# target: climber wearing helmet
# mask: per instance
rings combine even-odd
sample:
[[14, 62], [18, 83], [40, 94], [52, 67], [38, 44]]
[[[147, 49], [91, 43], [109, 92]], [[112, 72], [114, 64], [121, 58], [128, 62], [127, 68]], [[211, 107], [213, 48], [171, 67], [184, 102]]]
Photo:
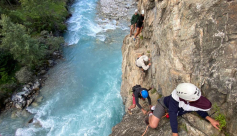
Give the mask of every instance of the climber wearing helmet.
[[131, 23], [130, 36], [130, 38], [133, 34], [136, 27], [137, 21], [139, 17], [138, 11], [136, 8], [134, 15], [132, 16]]
[[136, 62], [136, 66], [140, 68], [144, 71], [148, 70], [148, 69], [151, 64], [150, 62], [147, 66], [146, 63], [148, 63], [150, 59], [149, 60], [148, 56], [144, 55], [141, 56], [141, 55], [137, 58]]
[[172, 132], [173, 136], [178, 136], [178, 127], [177, 116], [180, 116], [184, 114], [192, 111], [196, 111], [201, 117], [207, 120], [217, 129], [219, 129], [218, 126], [219, 126], [219, 122], [210, 117], [207, 112], [211, 107], [212, 105], [210, 101], [206, 98], [202, 96], [201, 95], [201, 91], [194, 85], [190, 83], [180, 83], [176, 88], [171, 94], [170, 96], [160, 98], [155, 108], [154, 112], [149, 114], [149, 118], [145, 121], [151, 128], [155, 128], [157, 127], [162, 116], [164, 116], [166, 111], [168, 112], [170, 120], [170, 124], [172, 129]]
[[128, 113], [131, 114], [132, 114], [131, 109], [135, 108], [136, 106], [136, 105], [140, 108], [144, 115], [145, 113], [146, 115], [147, 111], [143, 109], [139, 103], [139, 99], [137, 98], [139, 98], [143, 100], [145, 100], [147, 97], [150, 108], [151, 106], [151, 100], [148, 92], [151, 88], [149, 89], [143, 88], [139, 85], [134, 86], [132, 89], [133, 93], [132, 97], [133, 95], [133, 103], [128, 109]]
[[141, 14], [138, 19], [137, 23], [136, 27], [137, 25], [137, 30], [135, 35], [134, 36], [134, 42], [136, 39], [137, 35], [139, 35], [141, 33], [143, 25], [144, 19], [144, 10], [142, 10]]

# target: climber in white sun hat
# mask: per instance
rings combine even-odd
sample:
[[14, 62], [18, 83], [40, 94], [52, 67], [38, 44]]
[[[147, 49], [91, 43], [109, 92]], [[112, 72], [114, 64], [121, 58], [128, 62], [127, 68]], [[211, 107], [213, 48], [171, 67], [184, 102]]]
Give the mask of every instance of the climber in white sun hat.
[[150, 60], [147, 55], [142, 55], [141, 57], [141, 55], [137, 58], [136, 62], [136, 66], [142, 69], [142, 71], [145, 71], [143, 72], [147, 71], [151, 64], [152, 63], [149, 63]]

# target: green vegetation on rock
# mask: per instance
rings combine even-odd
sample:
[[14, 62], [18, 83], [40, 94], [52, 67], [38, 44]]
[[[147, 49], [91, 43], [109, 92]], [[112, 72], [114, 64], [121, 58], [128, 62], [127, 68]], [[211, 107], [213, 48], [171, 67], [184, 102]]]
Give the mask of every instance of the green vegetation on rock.
[[153, 94], [157, 92], [157, 91], [154, 87], [151, 91], [151, 94]]
[[224, 128], [225, 128], [227, 123], [226, 120], [226, 116], [220, 112], [220, 109], [215, 103], [214, 106], [213, 105], [215, 112], [216, 110], [215, 120], [219, 121], [220, 127], [219, 126], [221, 132], [223, 129]]
[[188, 131], [187, 127], [185, 123], [183, 123], [178, 127], [181, 129], [185, 130], [187, 133]]

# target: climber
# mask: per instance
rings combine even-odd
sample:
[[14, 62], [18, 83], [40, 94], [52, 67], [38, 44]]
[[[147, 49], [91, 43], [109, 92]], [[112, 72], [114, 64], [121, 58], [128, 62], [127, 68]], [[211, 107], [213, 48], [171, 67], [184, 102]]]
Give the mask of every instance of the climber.
[[134, 42], [136, 40], [137, 34], [138, 36], [141, 32], [143, 27], [144, 17], [144, 10], [142, 10], [141, 14], [138, 19], [137, 22], [136, 28], [137, 26], [136, 34], [134, 36]]
[[141, 55], [137, 58], [136, 62], [136, 66], [142, 69], [142, 71], [144, 71], [148, 70], [148, 69], [151, 64], [150, 62], [147, 66], [146, 64], [151, 60], [147, 57], [149, 56], [143, 55], [141, 57]]
[[128, 113], [131, 114], [132, 114], [131, 109], [135, 108], [136, 106], [136, 105], [140, 108], [144, 115], [148, 112], [147, 111], [143, 109], [139, 103], [139, 99], [138, 98], [142, 99], [144, 101], [146, 97], [148, 100], [148, 102], [151, 109], [151, 101], [148, 91], [152, 89], [153, 88], [145, 89], [147, 88], [143, 88], [139, 85], [137, 85], [132, 88], [133, 93], [132, 97], [133, 95], [133, 103], [128, 109]]
[[215, 128], [219, 130], [218, 125], [219, 127], [219, 122], [210, 117], [207, 112], [211, 107], [212, 105], [210, 101], [206, 98], [202, 96], [201, 95], [201, 91], [194, 85], [190, 83], [180, 83], [173, 91], [170, 96], [159, 98], [156, 106], [154, 112], [149, 114], [149, 118], [144, 121], [152, 128], [156, 128], [158, 125], [160, 120], [165, 113], [168, 112], [170, 120], [170, 123], [172, 131], [172, 136], [178, 136], [178, 127], [177, 116], [180, 116], [184, 114], [192, 111], [196, 111], [202, 118], [204, 118], [210, 122]]
[[139, 16], [138, 11], [136, 8], [134, 15], [132, 16], [131, 23], [130, 36], [130, 38], [133, 34], [136, 27], [137, 21]]

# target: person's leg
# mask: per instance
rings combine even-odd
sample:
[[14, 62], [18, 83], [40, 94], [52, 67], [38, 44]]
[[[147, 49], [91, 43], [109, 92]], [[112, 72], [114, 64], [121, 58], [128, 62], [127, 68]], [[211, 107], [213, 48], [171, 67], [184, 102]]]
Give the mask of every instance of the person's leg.
[[143, 25], [140, 30], [140, 34], [143, 29]]
[[136, 107], [136, 103], [134, 93], [133, 96], [133, 103], [128, 109], [129, 114], [133, 114], [131, 112], [131, 108], [132, 109]]
[[133, 23], [130, 28], [130, 37], [131, 37], [133, 33], [133, 28], [134, 30], [133, 26], [134, 27]]
[[133, 35], [136, 28], [136, 24], [133, 24], [133, 28], [132, 33]]
[[153, 113], [153, 115], [150, 115], [149, 118], [149, 126], [152, 128], [156, 128], [158, 126], [159, 122], [163, 115], [165, 115], [165, 110], [163, 106], [158, 102], [157, 103], [157, 104]]
[[152, 115], [150, 116], [149, 117], [149, 126], [152, 128], [157, 128], [157, 127], [159, 123], [160, 119], [153, 115]]
[[142, 30], [142, 26], [139, 30], [139, 31], [137, 35], [139, 35], [141, 32]]
[[134, 38], [136, 38], [139, 33], [140, 29], [141, 28], [137, 27], [136, 34], [135, 33]]
[[130, 110], [136, 107], [136, 104], [133, 104], [127, 109]]

